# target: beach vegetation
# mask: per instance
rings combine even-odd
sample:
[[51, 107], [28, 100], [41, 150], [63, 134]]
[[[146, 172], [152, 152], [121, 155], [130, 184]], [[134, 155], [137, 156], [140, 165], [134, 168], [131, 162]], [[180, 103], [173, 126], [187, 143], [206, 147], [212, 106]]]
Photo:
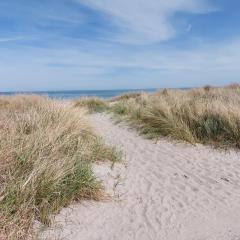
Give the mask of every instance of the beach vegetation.
[[108, 108], [108, 103], [105, 101], [99, 98], [93, 97], [94, 98], [88, 97], [84, 97], [75, 101], [75, 107], [83, 107], [87, 109], [90, 113], [97, 112], [102, 112], [107, 110]]
[[205, 143], [223, 147], [233, 147], [240, 148], [240, 87], [237, 83], [224, 87], [218, 87], [206, 86], [202, 88], [184, 90], [170, 89], [166, 89], [150, 94], [142, 93], [136, 97], [127, 99], [119, 97], [111, 106], [110, 110], [118, 119], [126, 121], [130, 124], [138, 129], [142, 133], [151, 138], [166, 137], [178, 140], [183, 140], [193, 144], [198, 143]]
[[33, 225], [34, 221], [38, 221], [44, 224], [49, 225], [53, 216], [59, 212], [62, 208], [67, 206], [74, 201], [80, 201], [85, 199], [98, 200], [103, 198], [102, 186], [98, 179], [94, 176], [92, 169], [92, 163], [98, 161], [103, 161], [107, 160], [115, 162], [121, 158], [115, 148], [106, 145], [101, 138], [94, 133], [88, 124], [85, 114], [85, 111], [80, 108], [75, 108], [72, 104], [62, 101], [55, 101], [44, 97], [34, 96], [21, 96], [1, 97], [0, 100], [0, 239], [29, 239], [33, 232]]
[[124, 100], [128, 100], [132, 98], [136, 98], [140, 96], [141, 94], [141, 92], [130, 92], [120, 95], [114, 97], [110, 99], [110, 102], [112, 102]]

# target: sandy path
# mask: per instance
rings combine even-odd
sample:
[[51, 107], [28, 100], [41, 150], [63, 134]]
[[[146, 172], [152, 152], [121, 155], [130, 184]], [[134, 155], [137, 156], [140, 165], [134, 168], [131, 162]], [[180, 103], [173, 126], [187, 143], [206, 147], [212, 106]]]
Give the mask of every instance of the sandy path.
[[91, 121], [99, 134], [112, 144], [122, 149], [125, 155], [126, 164], [117, 164], [113, 171], [105, 164], [95, 166], [95, 173], [103, 179], [108, 192], [115, 196], [111, 201], [98, 203], [88, 202], [73, 206], [62, 211], [56, 219], [56, 224], [60, 227], [44, 233], [50, 235], [49, 239], [55, 238], [77, 240], [185, 240], [240, 240], [240, 154], [233, 151], [225, 153], [199, 145], [195, 147], [183, 144], [175, 144], [162, 140], [156, 143], [142, 138], [133, 131], [113, 124], [107, 116], [96, 114], [91, 117]]

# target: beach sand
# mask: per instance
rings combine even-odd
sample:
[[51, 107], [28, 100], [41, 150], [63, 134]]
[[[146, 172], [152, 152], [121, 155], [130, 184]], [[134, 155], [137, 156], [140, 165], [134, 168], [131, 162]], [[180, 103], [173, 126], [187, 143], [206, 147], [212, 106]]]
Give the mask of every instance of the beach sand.
[[240, 153], [232, 150], [225, 152], [201, 145], [194, 146], [182, 143], [175, 143], [165, 140], [155, 141], [145, 139], [134, 131], [125, 126], [115, 125], [108, 115], [94, 113], [91, 117], [91, 123], [98, 133], [109, 143], [116, 146], [123, 151], [123, 162], [116, 164], [112, 170], [109, 163], [100, 163], [94, 166], [94, 172], [102, 180], [108, 194], [113, 197], [105, 201], [99, 202], [88, 201], [63, 209], [54, 221], [53, 228], [43, 232], [42, 239], [90, 240], [240, 240]]

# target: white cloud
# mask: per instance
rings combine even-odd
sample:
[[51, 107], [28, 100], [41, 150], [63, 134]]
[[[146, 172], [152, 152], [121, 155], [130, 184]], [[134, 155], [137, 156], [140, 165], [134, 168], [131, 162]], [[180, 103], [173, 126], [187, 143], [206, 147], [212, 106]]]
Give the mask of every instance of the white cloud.
[[192, 86], [197, 86], [207, 84], [224, 84], [239, 81], [240, 71], [239, 67], [240, 59], [240, 38], [238, 40], [215, 44], [200, 46], [195, 49], [183, 50], [166, 49], [162, 48], [149, 50], [142, 48], [142, 51], [121, 47], [117, 49], [113, 46], [96, 43], [93, 49], [89, 43], [78, 47], [59, 49], [52, 49], [28, 48], [20, 50], [7, 50], [1, 51], [0, 66], [0, 85], [2, 89], [10, 90], [39, 89], [84, 89], [129, 88], [133, 87], [137, 88], [164, 87], [169, 86], [173, 87]]
[[200, 13], [204, 13], [213, 10], [204, 0], [134, 0], [75, 0], [77, 1], [99, 11], [104, 13], [109, 16], [112, 21], [120, 27], [121, 34], [120, 34], [113, 40], [129, 43], [147, 43], [156, 42], [169, 39], [175, 35], [175, 30], [171, 24], [171, 17], [177, 12]]
[[17, 37], [10, 37], [0, 38], [0, 44], [2, 41], [2, 43], [6, 42], [10, 42], [22, 40], [26, 39], [26, 37], [22, 37], [21, 36]]

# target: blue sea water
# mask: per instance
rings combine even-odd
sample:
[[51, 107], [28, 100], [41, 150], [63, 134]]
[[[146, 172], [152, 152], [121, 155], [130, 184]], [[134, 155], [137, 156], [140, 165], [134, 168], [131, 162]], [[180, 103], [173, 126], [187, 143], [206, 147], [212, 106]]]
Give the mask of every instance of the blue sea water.
[[153, 92], [157, 90], [158, 89], [126, 89], [124, 90], [78, 90], [58, 91], [46, 91], [18, 92], [0, 92], [0, 95], [6, 95], [25, 94], [35, 94], [40, 95], [47, 96], [54, 99], [74, 99], [82, 97], [92, 97], [109, 98], [126, 93], [133, 92], [139, 92], [143, 91], [148, 92]]

